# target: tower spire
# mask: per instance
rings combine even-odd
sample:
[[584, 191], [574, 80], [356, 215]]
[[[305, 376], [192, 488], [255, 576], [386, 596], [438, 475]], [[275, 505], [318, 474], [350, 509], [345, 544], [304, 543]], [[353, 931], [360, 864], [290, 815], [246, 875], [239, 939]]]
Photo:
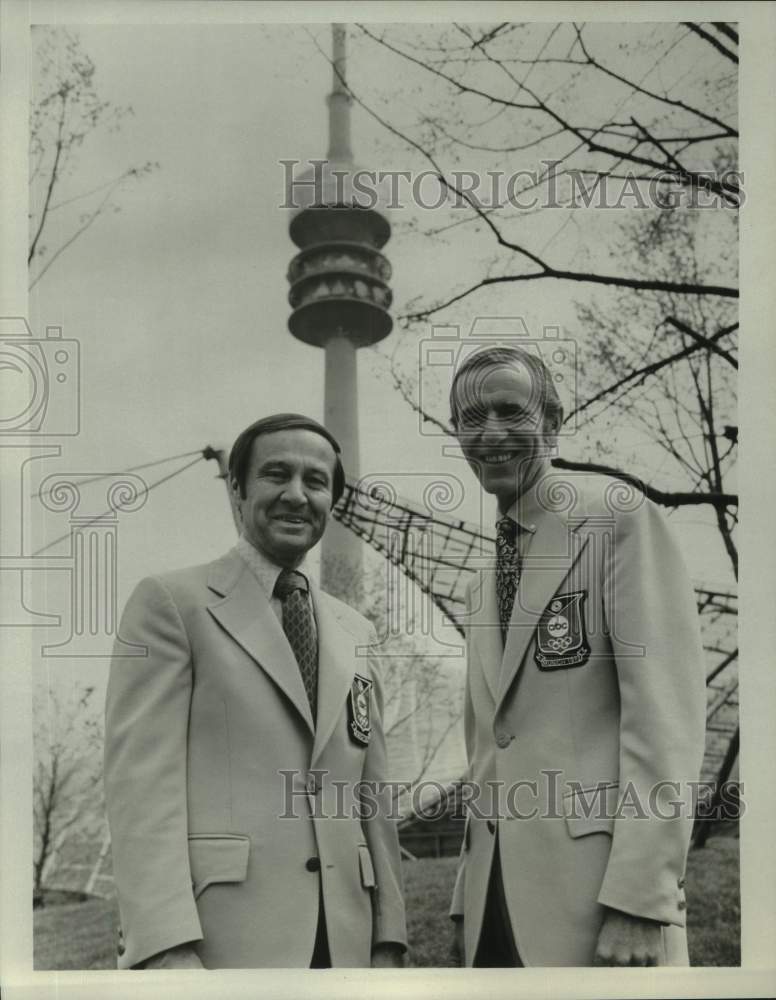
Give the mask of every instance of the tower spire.
[[352, 152], [350, 144], [350, 107], [352, 100], [346, 85], [346, 51], [347, 29], [345, 25], [334, 23], [332, 27], [332, 90], [327, 99], [329, 110], [329, 149], [326, 157], [331, 161], [352, 161]]

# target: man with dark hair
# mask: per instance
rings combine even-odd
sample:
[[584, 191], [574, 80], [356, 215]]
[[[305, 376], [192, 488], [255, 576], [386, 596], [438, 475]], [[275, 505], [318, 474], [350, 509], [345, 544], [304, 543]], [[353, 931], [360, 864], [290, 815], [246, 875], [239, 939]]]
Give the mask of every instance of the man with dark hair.
[[119, 959], [120, 968], [209, 968], [402, 966], [406, 939], [398, 841], [387, 784], [380, 666], [368, 649], [375, 641], [374, 629], [359, 613], [319, 590], [305, 572], [305, 555], [320, 539], [345, 482], [337, 442], [321, 424], [297, 414], [281, 414], [255, 422], [237, 438], [229, 459], [230, 483], [244, 529], [235, 548], [214, 563], [142, 581], [131, 596], [119, 628], [123, 640], [146, 650], [144, 656], [113, 658], [107, 698], [105, 784], [114, 871], [124, 942]]
[[467, 670], [465, 730], [470, 769], [470, 804], [451, 914], [456, 923], [457, 948], [466, 964], [480, 966], [686, 965], [684, 871], [692, 824], [692, 794], [703, 756], [705, 716], [704, 668], [694, 597], [678, 548], [661, 512], [631, 484], [605, 477], [555, 472], [550, 464], [564, 416], [549, 371], [538, 357], [516, 347], [477, 351], [460, 366], [451, 389], [452, 422], [466, 458], [485, 491], [495, 496], [498, 507], [494, 564], [478, 572], [467, 592]]

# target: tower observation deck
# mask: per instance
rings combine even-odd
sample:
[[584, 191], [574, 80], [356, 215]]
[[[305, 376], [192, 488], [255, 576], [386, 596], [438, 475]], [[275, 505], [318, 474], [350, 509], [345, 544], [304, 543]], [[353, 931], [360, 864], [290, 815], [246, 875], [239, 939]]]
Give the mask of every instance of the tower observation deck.
[[[391, 333], [391, 266], [381, 251], [392, 233], [383, 201], [366, 207], [363, 193], [354, 188], [353, 178], [362, 169], [354, 164], [350, 142], [350, 110], [352, 100], [346, 85], [346, 27], [337, 23], [332, 26], [332, 90], [327, 99], [329, 111], [329, 148], [326, 160], [312, 161], [310, 168], [296, 178], [288, 200], [293, 206], [289, 226], [289, 235], [299, 250], [288, 268], [290, 315], [288, 323], [292, 336], [325, 351], [324, 423], [341, 444], [343, 464], [348, 478], [356, 481], [360, 474], [358, 421], [357, 348], [377, 343]], [[323, 538], [321, 583], [326, 590], [345, 597], [361, 584], [362, 544], [357, 536], [338, 524], [331, 524]]]

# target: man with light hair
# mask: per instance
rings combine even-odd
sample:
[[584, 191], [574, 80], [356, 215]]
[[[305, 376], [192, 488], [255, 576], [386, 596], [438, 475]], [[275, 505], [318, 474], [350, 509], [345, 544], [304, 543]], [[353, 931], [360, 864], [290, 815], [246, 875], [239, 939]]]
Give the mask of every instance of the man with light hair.
[[465, 456], [484, 490], [497, 499], [496, 549], [491, 567], [479, 571], [467, 592], [467, 669], [465, 727], [472, 793], [452, 907], [459, 952], [468, 966], [688, 965], [684, 873], [692, 825], [692, 789], [702, 763], [706, 706], [704, 667], [694, 596], [676, 542], [661, 511], [631, 484], [606, 477], [555, 471], [551, 465], [564, 412], [548, 370], [538, 356], [516, 347], [484, 349], [468, 357], [456, 372], [450, 395], [452, 422]]

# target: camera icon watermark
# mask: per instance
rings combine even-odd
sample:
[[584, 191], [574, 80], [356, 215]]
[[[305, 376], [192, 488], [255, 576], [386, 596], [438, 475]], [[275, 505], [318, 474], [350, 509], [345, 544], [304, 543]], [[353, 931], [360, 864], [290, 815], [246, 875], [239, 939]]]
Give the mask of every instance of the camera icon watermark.
[[[129, 473], [62, 473], [46, 476], [37, 490], [32, 487], [42, 461], [62, 458], [63, 445], [54, 443], [58, 437], [74, 437], [80, 433], [80, 345], [76, 339], [63, 337], [61, 327], [47, 327], [45, 337], [36, 339], [24, 317], [0, 317], [0, 495], [0, 629], [42, 628], [61, 632], [40, 646], [41, 657], [145, 656], [145, 649], [125, 642], [117, 635], [118, 545], [119, 516], [142, 508], [151, 487], [140, 477]], [[36, 550], [30, 539], [47, 514], [69, 514], [66, 532]], [[70, 606], [69, 618], [52, 607], [52, 595]], [[63, 553], [60, 544], [68, 542], [69, 550]]]
[[24, 317], [0, 317], [0, 435], [45, 435], [68, 436], [78, 435], [80, 428], [80, 346], [77, 340], [62, 337], [61, 327], [46, 327], [46, 338], [35, 338]]
[[[499, 349], [516, 350], [524, 356], [526, 362], [521, 366], [531, 379], [531, 404], [527, 408], [527, 417], [538, 425], [549, 393], [554, 393], [567, 416], [574, 413], [577, 397], [577, 346], [574, 338], [562, 337], [559, 326], [544, 326], [539, 334], [532, 334], [523, 317], [477, 317], [466, 334], [457, 325], [437, 325], [432, 328], [431, 336], [420, 341], [418, 365], [419, 419], [420, 433], [427, 436], [443, 436], [445, 432], [438, 425], [423, 418], [438, 399], [440, 382], [448, 392], [459, 371], [475, 355], [494, 354], [494, 367], [504, 363], [496, 360]], [[573, 435], [576, 429], [575, 420], [567, 417], [556, 432], [564, 436]], [[473, 382], [473, 395], [477, 396], [477, 387], [487, 376], [488, 369], [484, 369], [478, 382]], [[522, 434], [532, 429], [527, 423], [519, 428]]]

